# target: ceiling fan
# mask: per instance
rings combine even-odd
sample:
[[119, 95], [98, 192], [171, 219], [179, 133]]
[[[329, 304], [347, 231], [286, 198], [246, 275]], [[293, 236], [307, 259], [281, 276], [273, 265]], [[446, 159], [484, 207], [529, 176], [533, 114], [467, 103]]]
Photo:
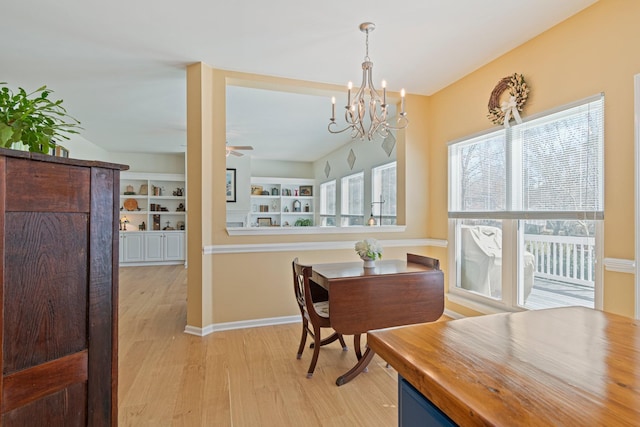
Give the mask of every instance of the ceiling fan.
[[226, 149], [226, 156], [228, 157], [230, 154], [235, 156], [240, 157], [244, 155], [243, 153], [239, 152], [244, 150], [246, 151], [253, 150], [253, 146], [228, 146], [227, 144]]

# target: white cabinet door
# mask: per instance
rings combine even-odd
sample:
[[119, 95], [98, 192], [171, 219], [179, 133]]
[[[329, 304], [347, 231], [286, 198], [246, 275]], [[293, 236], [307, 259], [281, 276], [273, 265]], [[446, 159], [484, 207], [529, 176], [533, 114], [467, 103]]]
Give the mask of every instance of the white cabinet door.
[[163, 261], [163, 248], [164, 234], [162, 233], [147, 232], [145, 235], [146, 250], [145, 251], [145, 261]]
[[133, 233], [125, 232], [121, 233], [122, 239], [122, 246], [121, 250], [122, 256], [122, 262], [139, 262], [144, 260], [144, 244], [143, 233]]
[[148, 231], [146, 232], [120, 232], [119, 239], [120, 244], [119, 259], [121, 264], [132, 263], [150, 262], [148, 263], [167, 261], [185, 261], [185, 232], [160, 232]]
[[163, 241], [164, 245], [164, 260], [169, 261], [179, 261], [185, 259], [184, 250], [184, 232], [174, 232], [172, 233], [165, 233]]

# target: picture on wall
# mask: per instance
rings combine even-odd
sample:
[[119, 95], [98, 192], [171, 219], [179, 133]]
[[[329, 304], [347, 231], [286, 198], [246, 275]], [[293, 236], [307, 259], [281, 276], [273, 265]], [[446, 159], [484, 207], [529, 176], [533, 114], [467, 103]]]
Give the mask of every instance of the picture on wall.
[[226, 168], [226, 202], [236, 202], [236, 168]]

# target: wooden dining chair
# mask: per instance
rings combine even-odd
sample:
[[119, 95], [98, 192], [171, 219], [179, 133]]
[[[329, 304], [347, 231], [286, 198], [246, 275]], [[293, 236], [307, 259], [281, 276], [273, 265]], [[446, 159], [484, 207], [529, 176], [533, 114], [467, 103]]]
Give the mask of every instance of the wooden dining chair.
[[297, 359], [301, 358], [306, 342], [307, 336], [310, 335], [315, 339], [311, 346], [314, 350], [310, 365], [308, 370], [307, 377], [311, 378], [315, 369], [319, 353], [320, 347], [338, 340], [342, 346], [344, 352], [348, 349], [341, 334], [335, 332], [325, 339], [321, 339], [321, 328], [331, 328], [329, 302], [327, 301], [314, 301], [312, 296], [311, 283], [310, 276], [311, 278], [312, 267], [299, 264], [297, 257], [292, 261], [293, 273], [293, 277], [295, 297], [301, 312], [302, 320], [302, 334], [297, 354]]

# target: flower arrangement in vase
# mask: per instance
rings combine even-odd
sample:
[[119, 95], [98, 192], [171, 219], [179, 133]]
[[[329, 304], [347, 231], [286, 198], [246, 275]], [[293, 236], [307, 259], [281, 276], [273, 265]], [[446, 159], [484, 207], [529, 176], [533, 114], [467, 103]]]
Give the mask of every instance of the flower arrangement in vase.
[[355, 246], [355, 250], [360, 257], [364, 262], [364, 268], [371, 268], [375, 267], [375, 259], [381, 259], [383, 250], [379, 242], [375, 239], [369, 238], [356, 242]]

